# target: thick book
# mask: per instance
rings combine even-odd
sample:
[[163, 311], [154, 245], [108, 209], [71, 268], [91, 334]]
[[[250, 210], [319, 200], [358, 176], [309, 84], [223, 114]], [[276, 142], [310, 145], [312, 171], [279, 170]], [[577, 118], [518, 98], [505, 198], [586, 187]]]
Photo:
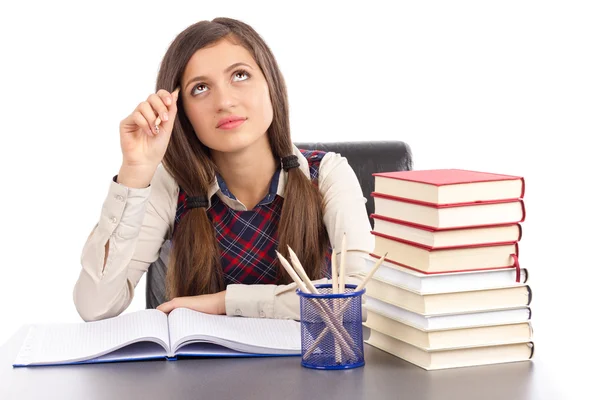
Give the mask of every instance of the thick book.
[[432, 249], [422, 245], [411, 243], [373, 231], [372, 233], [375, 237], [375, 245], [372, 254], [378, 258], [388, 253], [385, 260], [426, 274], [501, 269], [517, 265], [518, 249], [518, 243], [486, 245], [475, 245], [438, 249]]
[[507, 324], [527, 322], [531, 320], [531, 309], [528, 307], [523, 307], [508, 309], [477, 311], [458, 313], [434, 315], [424, 315], [401, 308], [369, 296], [365, 296], [365, 307], [369, 312], [374, 311], [395, 320], [424, 331], [435, 330], [442, 330]]
[[517, 223], [486, 226], [481, 226], [457, 228], [433, 228], [416, 225], [406, 221], [399, 220], [376, 214], [370, 214], [374, 222], [373, 231], [392, 237], [401, 239], [407, 242], [425, 246], [432, 249], [461, 246], [490, 244], [503, 243], [513, 243], [517, 242], [521, 239], [522, 233], [521, 225]]
[[429, 330], [420, 329], [409, 325], [369, 308], [368, 316], [363, 325], [370, 329], [375, 330], [424, 350], [435, 350], [456, 347], [465, 347], [494, 345], [506, 343], [532, 341], [533, 332], [529, 322], [512, 323], [484, 326], [470, 327], [449, 329]]
[[162, 311], [154, 309], [142, 310], [98, 321], [77, 323], [32, 324], [12, 367], [98, 363], [164, 359], [174, 361], [181, 357], [245, 357], [268, 356], [301, 356], [301, 338], [300, 323], [294, 320], [236, 317], [206, 314], [185, 308], [177, 308], [167, 315]]
[[380, 193], [403, 198], [436, 204], [447, 204], [523, 198], [525, 187], [523, 177], [510, 175], [458, 169], [434, 169], [432, 170], [415, 170], [374, 173], [374, 191]]
[[404, 221], [420, 227], [436, 229], [455, 228], [467, 228], [479, 226], [488, 226], [519, 223], [525, 221], [526, 213], [523, 199], [487, 201], [464, 203], [457, 203], [438, 205], [431, 203], [420, 202], [396, 197], [390, 195], [374, 192], [370, 194], [374, 199], [374, 209], [376, 214], [397, 220]]
[[498, 288], [447, 293], [422, 294], [384, 282], [378, 278], [374, 277], [366, 284], [366, 295], [407, 310], [424, 315], [434, 315], [472, 312], [515, 308], [529, 306], [532, 299], [532, 293], [529, 285], [520, 285], [503, 288]]
[[[423, 294], [476, 290], [510, 286], [516, 284], [526, 283], [529, 279], [528, 270], [521, 267], [519, 272], [514, 267], [477, 271], [453, 272], [434, 274], [427, 274], [402, 266], [390, 261], [383, 261], [373, 276], [381, 280], [397, 286]], [[370, 270], [379, 259], [378, 257], [372, 255], [365, 257], [366, 271]]]
[[533, 357], [534, 351], [533, 341], [480, 346], [448, 348], [432, 350], [425, 350], [375, 330], [371, 329], [365, 341], [366, 343], [405, 360], [426, 370], [433, 370], [495, 364], [514, 362], [527, 361]]

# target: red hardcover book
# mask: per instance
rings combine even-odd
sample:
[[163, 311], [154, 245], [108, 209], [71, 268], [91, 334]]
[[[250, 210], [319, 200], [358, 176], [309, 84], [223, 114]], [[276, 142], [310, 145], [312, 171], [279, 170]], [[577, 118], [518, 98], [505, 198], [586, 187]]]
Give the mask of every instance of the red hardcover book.
[[405, 199], [439, 205], [444, 204], [467, 203], [485, 201], [507, 200], [523, 198], [525, 189], [524, 178], [519, 176], [492, 173], [457, 169], [434, 169], [432, 170], [421, 170], [401, 171], [374, 173], [375, 192]]
[[374, 222], [374, 226], [373, 231], [403, 240], [407, 242], [428, 247], [432, 249], [437, 249], [461, 246], [491, 244], [508, 244], [517, 242], [521, 239], [522, 233], [521, 225], [517, 223], [501, 224], [485, 226], [481, 226], [440, 228], [433, 228], [421, 226], [405, 221], [391, 218], [377, 214], [370, 214]]
[[517, 267], [518, 280], [520, 276], [518, 262], [519, 249], [517, 243], [505, 243], [448, 247], [441, 249], [435, 249], [372, 231], [375, 236], [375, 245], [372, 255], [378, 258], [386, 254], [386, 261], [427, 274], [499, 269], [510, 267]]
[[520, 278], [520, 270], [518, 258], [519, 254], [519, 248], [518, 243], [485, 245], [474, 245], [440, 249], [433, 249], [379, 233], [372, 232], [375, 237], [375, 247], [371, 255], [378, 258], [386, 255], [385, 260], [392, 263], [426, 274], [438, 274], [452, 272], [479, 271], [492, 270], [513, 267], [517, 268], [517, 282]]

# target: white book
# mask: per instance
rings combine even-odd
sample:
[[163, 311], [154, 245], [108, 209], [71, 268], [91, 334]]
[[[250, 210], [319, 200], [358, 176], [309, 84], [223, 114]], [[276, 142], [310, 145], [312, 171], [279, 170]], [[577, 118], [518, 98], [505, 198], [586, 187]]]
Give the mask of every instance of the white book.
[[59, 324], [32, 324], [12, 367], [22, 367], [40, 365], [57, 365], [122, 361], [160, 359], [176, 360], [178, 357], [189, 356], [249, 357], [254, 356], [296, 356], [301, 354], [301, 343], [300, 322], [293, 320], [237, 317], [206, 314], [185, 308], [177, 308], [167, 315], [160, 310], [148, 309], [121, 315], [103, 320], [90, 322]]
[[[421, 294], [442, 293], [498, 288], [524, 284], [528, 279], [528, 271], [522, 267], [519, 282], [516, 281], [516, 269], [511, 267], [502, 269], [479, 271], [456, 272], [435, 274], [426, 274], [403, 267], [387, 261], [384, 261], [375, 273], [374, 277], [396, 286], [402, 287]], [[378, 259], [371, 256], [365, 257], [366, 263], [366, 267], [364, 271], [370, 270]]]
[[517, 323], [530, 321], [531, 316], [531, 311], [529, 307], [525, 307], [509, 309], [452, 314], [428, 315], [424, 315], [401, 308], [372, 297], [365, 295], [365, 306], [368, 311], [371, 310], [392, 319], [425, 331], [474, 327]]

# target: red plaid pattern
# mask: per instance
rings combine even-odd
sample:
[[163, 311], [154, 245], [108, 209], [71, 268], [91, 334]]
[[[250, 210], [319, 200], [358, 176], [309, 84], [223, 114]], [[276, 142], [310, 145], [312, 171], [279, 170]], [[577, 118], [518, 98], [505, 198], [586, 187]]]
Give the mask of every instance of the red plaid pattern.
[[[269, 192], [253, 210], [243, 211], [233, 210], [220, 200], [216, 194], [211, 197], [211, 207], [207, 210], [207, 214], [215, 229], [217, 240], [221, 250], [221, 262], [224, 274], [225, 285], [232, 284], [276, 284], [277, 271], [279, 262], [275, 254], [278, 244], [278, 224], [284, 199], [276, 194], [281, 169], [277, 169], [270, 183]], [[309, 163], [311, 181], [317, 186], [320, 163], [326, 153], [321, 151], [307, 150], [300, 150]], [[180, 220], [186, 212], [187, 195], [180, 186], [174, 227], [175, 231]], [[323, 268], [323, 277], [331, 278], [331, 246], [329, 246]], [[230, 192], [222, 178], [217, 174], [217, 181], [222, 192], [230, 198], [235, 199], [234, 195]]]

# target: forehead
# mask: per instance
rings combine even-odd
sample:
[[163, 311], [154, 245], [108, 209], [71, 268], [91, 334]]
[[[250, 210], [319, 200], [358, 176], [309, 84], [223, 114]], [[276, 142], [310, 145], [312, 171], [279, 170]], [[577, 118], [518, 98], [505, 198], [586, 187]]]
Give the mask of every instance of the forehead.
[[191, 77], [199, 75], [212, 76], [220, 76], [228, 66], [237, 62], [243, 62], [257, 68], [257, 66], [252, 56], [244, 46], [237, 45], [226, 39], [222, 39], [215, 44], [203, 48], [196, 51], [189, 60], [184, 71], [183, 78], [184, 82]]

